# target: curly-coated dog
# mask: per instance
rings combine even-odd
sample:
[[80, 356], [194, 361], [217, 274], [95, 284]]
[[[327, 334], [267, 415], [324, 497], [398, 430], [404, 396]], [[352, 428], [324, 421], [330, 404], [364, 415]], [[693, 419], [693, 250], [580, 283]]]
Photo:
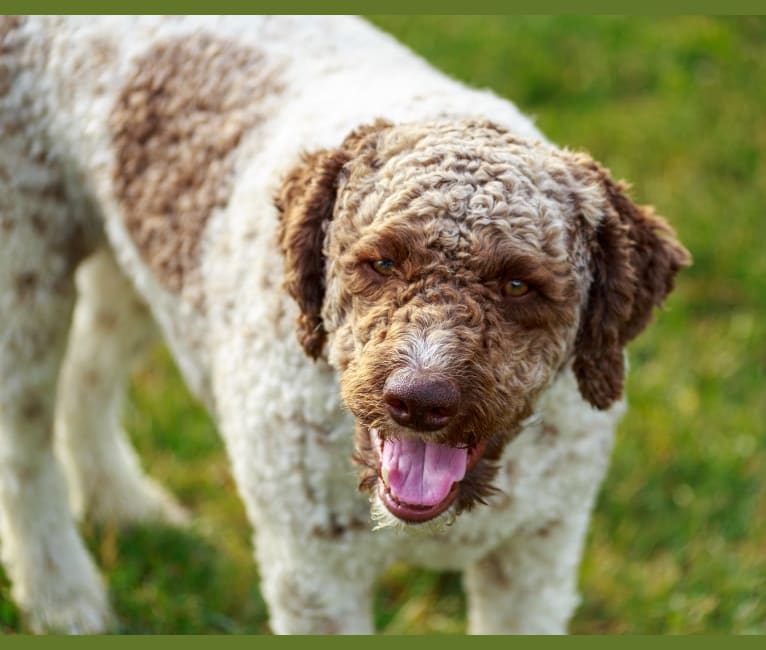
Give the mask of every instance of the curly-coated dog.
[[3, 18], [0, 30], [0, 541], [13, 595], [34, 630], [93, 632], [109, 629], [111, 614], [103, 583], [77, 532], [76, 517], [121, 523], [159, 519], [182, 522], [185, 513], [164, 490], [145, 476], [119, 425], [119, 406], [128, 371], [158, 325], [190, 387], [217, 420], [250, 521], [273, 629], [278, 632], [372, 632], [370, 596], [376, 577], [395, 560], [464, 571], [471, 632], [563, 632], [577, 602], [576, 574], [594, 496], [605, 473], [616, 424], [623, 410], [624, 346], [645, 327], [689, 257], [662, 219], [627, 198], [624, 187], [588, 156], [554, 147], [507, 101], [449, 80], [388, 37], [353, 17], [91, 17], [67, 18]]

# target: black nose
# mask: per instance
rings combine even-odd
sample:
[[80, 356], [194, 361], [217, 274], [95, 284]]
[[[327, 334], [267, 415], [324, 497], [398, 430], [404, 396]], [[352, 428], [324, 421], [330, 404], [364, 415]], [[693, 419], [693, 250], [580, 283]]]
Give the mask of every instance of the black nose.
[[393, 373], [387, 380], [384, 387], [383, 397], [388, 411], [393, 420], [402, 426], [421, 431], [434, 431], [444, 428], [457, 413], [460, 399], [460, 392], [456, 383], [449, 379], [426, 374], [406, 373]]

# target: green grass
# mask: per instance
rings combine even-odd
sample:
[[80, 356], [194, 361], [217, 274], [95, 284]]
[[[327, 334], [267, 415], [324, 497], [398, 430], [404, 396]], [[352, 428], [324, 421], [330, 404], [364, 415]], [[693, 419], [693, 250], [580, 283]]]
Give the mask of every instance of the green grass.
[[[598, 502], [581, 573], [583, 600], [571, 627], [575, 633], [766, 633], [766, 389], [766, 162], [766, 20], [759, 18], [716, 19], [703, 17], [667, 19], [543, 17], [375, 17], [374, 21], [453, 76], [513, 99], [558, 144], [588, 150], [617, 176], [631, 180], [637, 200], [652, 203], [673, 223], [696, 263], [679, 277], [677, 289], [654, 324], [631, 346], [630, 409], [621, 427], [611, 469]], [[204, 633], [269, 630], [249, 547], [250, 533], [213, 427], [187, 395], [162, 351], [136, 375], [126, 422], [151, 474], [161, 478], [197, 516], [189, 532], [149, 528], [125, 532], [85, 530], [91, 547], [107, 575], [123, 632]], [[458, 576], [396, 567], [382, 579], [376, 600], [376, 622], [390, 633], [463, 632], [465, 604]], [[0, 632], [21, 630], [17, 610], [10, 604], [8, 584], [0, 579]]]

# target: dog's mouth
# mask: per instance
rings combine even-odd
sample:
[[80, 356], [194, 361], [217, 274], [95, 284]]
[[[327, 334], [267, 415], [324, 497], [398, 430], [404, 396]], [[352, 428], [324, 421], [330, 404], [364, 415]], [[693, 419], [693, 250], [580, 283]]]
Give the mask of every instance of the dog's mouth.
[[461, 482], [481, 458], [488, 444], [486, 439], [471, 447], [456, 447], [425, 440], [414, 436], [382, 438], [375, 429], [369, 429], [370, 443], [377, 455], [378, 494], [383, 504], [390, 513], [405, 522], [420, 523], [433, 519], [449, 509], [457, 499]]

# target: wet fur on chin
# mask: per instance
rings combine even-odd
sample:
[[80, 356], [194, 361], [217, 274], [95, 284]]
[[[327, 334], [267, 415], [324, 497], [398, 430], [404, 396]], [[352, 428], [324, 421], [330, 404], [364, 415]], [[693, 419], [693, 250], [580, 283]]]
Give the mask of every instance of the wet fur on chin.
[[391, 513], [383, 503], [378, 494], [377, 489], [373, 489], [370, 496], [371, 512], [371, 518], [374, 523], [373, 532], [384, 529], [391, 529], [400, 534], [429, 536], [445, 534], [454, 523], [458, 515], [455, 504], [439, 515], [428, 521], [416, 523], [404, 521]]

